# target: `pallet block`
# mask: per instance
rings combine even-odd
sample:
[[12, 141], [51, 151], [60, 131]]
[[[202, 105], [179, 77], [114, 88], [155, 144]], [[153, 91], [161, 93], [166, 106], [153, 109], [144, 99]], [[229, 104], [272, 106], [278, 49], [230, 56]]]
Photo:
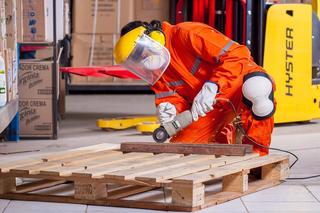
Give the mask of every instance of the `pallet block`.
[[[261, 157], [257, 154], [253, 153], [242, 156], [188, 155], [169, 153], [156, 154], [152, 153], [122, 153], [121, 151], [111, 150], [107, 146], [101, 145], [94, 148], [84, 148], [66, 151], [45, 156], [31, 157], [14, 162], [5, 162], [0, 164], [0, 198], [9, 199], [45, 201], [114, 206], [163, 210], [186, 211], [194, 211], [231, 200], [281, 183], [288, 176], [289, 168], [289, 159], [287, 155], [272, 155]], [[35, 181], [17, 185], [14, 178], [33, 178]], [[65, 190], [65, 194], [55, 192]], [[257, 168], [260, 174], [256, 174]]]

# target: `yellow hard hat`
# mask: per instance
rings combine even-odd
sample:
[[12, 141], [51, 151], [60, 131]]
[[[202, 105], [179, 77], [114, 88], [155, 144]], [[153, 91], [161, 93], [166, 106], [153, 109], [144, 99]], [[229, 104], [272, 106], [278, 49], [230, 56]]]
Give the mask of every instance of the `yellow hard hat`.
[[139, 26], [128, 32], [122, 36], [121, 36], [116, 45], [113, 52], [114, 57], [117, 64], [121, 64], [122, 63], [126, 60], [133, 50], [136, 45], [136, 40], [144, 34], [148, 35], [149, 36], [156, 41], [163, 45], [165, 44], [165, 37], [162, 31], [158, 29], [149, 29], [144, 26]]

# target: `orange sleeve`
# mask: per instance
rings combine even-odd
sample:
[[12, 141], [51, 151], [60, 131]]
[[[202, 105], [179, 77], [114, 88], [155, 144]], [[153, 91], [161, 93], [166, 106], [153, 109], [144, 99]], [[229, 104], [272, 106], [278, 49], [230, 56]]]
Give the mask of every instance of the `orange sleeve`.
[[177, 112], [180, 113], [190, 108], [189, 104], [188, 103], [184, 98], [174, 91], [164, 82], [163, 78], [160, 78], [151, 88], [155, 93], [155, 103], [157, 107], [160, 103], [167, 102], [168, 102], [172, 104], [176, 107]]
[[199, 57], [206, 62], [213, 64], [212, 72], [208, 80], [212, 82], [217, 83], [219, 87], [219, 91], [222, 91], [228, 88], [232, 87], [232, 82], [240, 77], [244, 67], [245, 69], [250, 62], [254, 67], [258, 66], [253, 62], [251, 57], [250, 52], [246, 47], [235, 42], [230, 39], [216, 30], [210, 27], [203, 27], [202, 29], [194, 32], [190, 31], [184, 34], [182, 38], [190, 48], [189, 48], [191, 52], [195, 55]]

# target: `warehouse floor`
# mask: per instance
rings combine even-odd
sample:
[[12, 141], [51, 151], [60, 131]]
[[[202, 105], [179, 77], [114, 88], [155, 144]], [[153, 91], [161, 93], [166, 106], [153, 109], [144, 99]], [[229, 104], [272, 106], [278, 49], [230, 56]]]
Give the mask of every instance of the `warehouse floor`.
[[[0, 149], [9, 151], [20, 150], [20, 153], [5, 155], [0, 155], [0, 160], [9, 158], [16, 159], [36, 153], [45, 153], [102, 143], [117, 143], [135, 141], [152, 141], [151, 136], [141, 135], [133, 129], [122, 131], [103, 131], [95, 126], [95, 120], [99, 118], [104, 118], [123, 117], [131, 115], [147, 115], [154, 114], [155, 110], [153, 102], [153, 95], [92, 95], [88, 96], [78, 95], [67, 96], [66, 118], [60, 122], [59, 140], [23, 140], [18, 143], [0, 143]], [[220, 205], [205, 209], [199, 212], [287, 212], [320, 212], [320, 178], [314, 178], [316, 179], [288, 181], [278, 186], [252, 194], [243, 197]], [[298, 155], [300, 159], [291, 171], [291, 177], [297, 177], [315, 175], [320, 174], [320, 120], [316, 120], [308, 123], [293, 124], [287, 125], [277, 125], [274, 131], [272, 147], [287, 149]], [[0, 211], [7, 213], [34, 212], [38, 213], [42, 212], [59, 213], [80, 212], [99, 213], [106, 212], [110, 213], [115, 212], [155, 212], [157, 211], [82, 205], [39, 202], [28, 202], [20, 201], [0, 200]]]

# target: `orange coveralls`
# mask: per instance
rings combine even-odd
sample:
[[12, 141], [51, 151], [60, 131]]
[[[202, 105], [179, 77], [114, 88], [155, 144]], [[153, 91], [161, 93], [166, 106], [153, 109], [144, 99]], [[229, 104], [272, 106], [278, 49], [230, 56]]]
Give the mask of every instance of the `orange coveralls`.
[[[162, 27], [166, 37], [166, 47], [169, 51], [171, 55], [171, 60], [169, 66], [163, 75], [152, 87], [153, 90], [156, 94], [156, 106], [163, 102], [169, 102], [175, 106], [178, 113], [191, 109], [194, 97], [198, 94], [205, 82], [210, 81], [215, 82], [219, 87], [219, 91], [216, 98], [226, 98], [232, 101], [237, 111], [241, 116], [242, 125], [249, 136], [258, 143], [269, 147], [271, 140], [271, 135], [274, 125], [273, 116], [260, 120], [256, 120], [253, 116], [250, 109], [243, 101], [242, 89], [243, 79], [246, 74], [257, 72], [266, 72], [263, 68], [254, 63], [249, 50], [244, 46], [238, 44], [216, 30], [207, 25], [200, 23], [186, 22], [175, 25], [171, 25], [164, 21]], [[235, 116], [233, 110], [227, 102], [218, 102], [214, 105], [214, 109], [186, 128], [171, 138], [170, 142], [177, 143], [235, 143], [235, 129], [231, 123]], [[262, 156], [268, 154], [268, 149], [254, 145], [254, 151], [259, 152]], [[243, 137], [243, 144], [253, 144], [247, 138]]]

